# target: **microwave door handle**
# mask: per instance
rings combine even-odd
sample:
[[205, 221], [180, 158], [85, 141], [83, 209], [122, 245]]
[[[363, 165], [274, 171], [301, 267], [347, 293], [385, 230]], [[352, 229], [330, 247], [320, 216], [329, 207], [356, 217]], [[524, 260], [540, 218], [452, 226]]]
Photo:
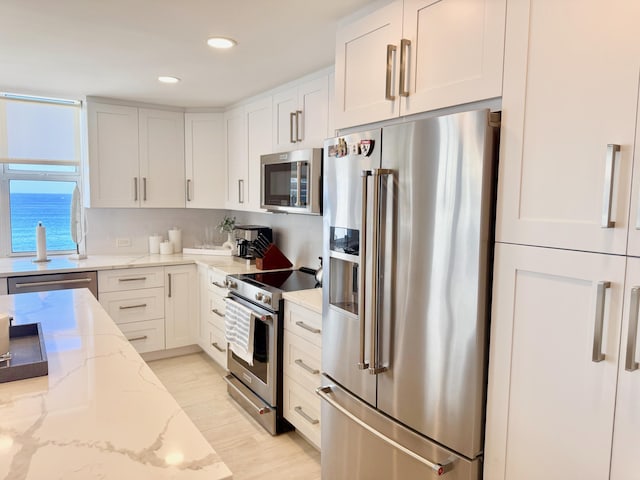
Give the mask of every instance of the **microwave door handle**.
[[295, 204], [296, 208], [301, 206], [301, 189], [302, 167], [302, 163], [304, 163], [300, 161], [296, 162], [296, 173], [297, 191], [296, 195], [297, 195]]
[[359, 330], [359, 360], [357, 365], [357, 369], [364, 370], [370, 366], [365, 360], [365, 330], [366, 310], [366, 273], [367, 243], [367, 214], [368, 192], [368, 178], [372, 172], [368, 170], [361, 171], [362, 183], [362, 199], [360, 246], [359, 269], [359, 298], [358, 302]]

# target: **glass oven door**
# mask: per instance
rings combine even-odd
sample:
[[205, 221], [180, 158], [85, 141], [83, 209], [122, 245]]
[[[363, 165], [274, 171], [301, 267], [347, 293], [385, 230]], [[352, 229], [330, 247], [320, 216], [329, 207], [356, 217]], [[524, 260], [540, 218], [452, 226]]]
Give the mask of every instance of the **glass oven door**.
[[276, 402], [276, 381], [275, 377], [276, 371], [276, 337], [274, 323], [277, 314], [260, 308], [238, 297], [228, 298], [226, 302], [236, 302], [253, 310], [255, 314], [251, 318], [254, 328], [253, 351], [253, 366], [228, 349], [228, 368], [238, 379], [270, 405], [275, 406]]

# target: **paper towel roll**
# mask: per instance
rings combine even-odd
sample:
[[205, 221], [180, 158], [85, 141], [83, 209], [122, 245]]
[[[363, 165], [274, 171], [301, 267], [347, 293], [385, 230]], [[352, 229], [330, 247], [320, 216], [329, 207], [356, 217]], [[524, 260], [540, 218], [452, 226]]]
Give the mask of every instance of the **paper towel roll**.
[[46, 228], [42, 224], [42, 222], [39, 222], [36, 228], [36, 261], [47, 261], [46, 242]]
[[173, 252], [173, 245], [170, 241], [165, 241], [160, 243], [160, 254], [172, 254]]
[[173, 246], [173, 253], [182, 253], [182, 233], [180, 229], [176, 227], [172, 229], [168, 230], [168, 237]]
[[159, 254], [160, 252], [160, 243], [161, 243], [163, 239], [161, 235], [151, 235], [149, 238], [149, 253], [152, 254]]
[[9, 328], [10, 324], [9, 319], [9, 315], [4, 314], [0, 314], [0, 357], [10, 351]]

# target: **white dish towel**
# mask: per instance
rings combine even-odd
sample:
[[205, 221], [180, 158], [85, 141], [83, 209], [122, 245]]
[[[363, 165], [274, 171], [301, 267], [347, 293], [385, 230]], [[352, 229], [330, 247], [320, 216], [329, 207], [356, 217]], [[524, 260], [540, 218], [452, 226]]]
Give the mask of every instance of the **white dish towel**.
[[253, 365], [254, 324], [251, 317], [251, 310], [232, 300], [227, 300], [225, 314], [225, 336], [231, 350], [239, 357], [250, 365]]

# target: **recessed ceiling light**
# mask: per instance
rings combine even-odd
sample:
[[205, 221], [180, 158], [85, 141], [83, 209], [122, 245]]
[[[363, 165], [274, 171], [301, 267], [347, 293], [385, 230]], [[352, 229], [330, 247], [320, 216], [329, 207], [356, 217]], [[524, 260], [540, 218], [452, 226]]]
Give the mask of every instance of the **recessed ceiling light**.
[[223, 49], [227, 49], [233, 47], [238, 43], [234, 40], [229, 38], [221, 37], [212, 37], [207, 40], [208, 45], [214, 48]]
[[163, 83], [174, 84], [179, 82], [180, 80], [179, 78], [171, 76], [159, 76], [158, 79], [158, 81]]

